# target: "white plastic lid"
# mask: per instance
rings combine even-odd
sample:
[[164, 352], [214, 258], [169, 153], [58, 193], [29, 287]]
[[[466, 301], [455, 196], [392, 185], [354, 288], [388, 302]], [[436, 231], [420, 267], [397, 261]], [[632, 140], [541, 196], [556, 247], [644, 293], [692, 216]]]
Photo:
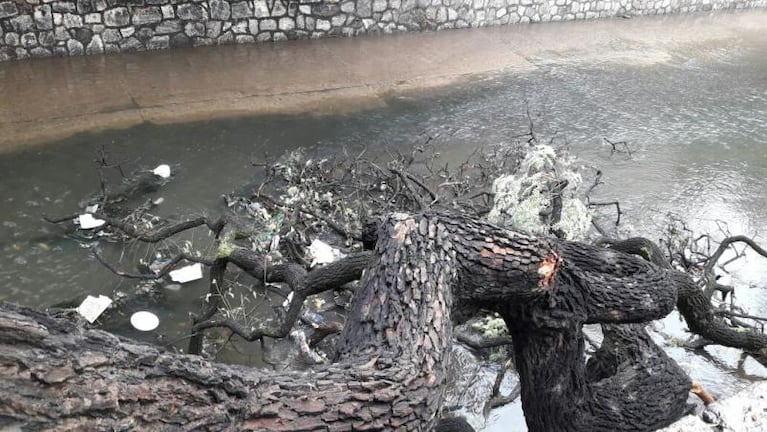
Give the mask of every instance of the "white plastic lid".
[[134, 328], [141, 331], [150, 331], [156, 329], [159, 325], [159, 318], [154, 314], [150, 312], [146, 311], [140, 311], [135, 313], [131, 316], [130, 321]]

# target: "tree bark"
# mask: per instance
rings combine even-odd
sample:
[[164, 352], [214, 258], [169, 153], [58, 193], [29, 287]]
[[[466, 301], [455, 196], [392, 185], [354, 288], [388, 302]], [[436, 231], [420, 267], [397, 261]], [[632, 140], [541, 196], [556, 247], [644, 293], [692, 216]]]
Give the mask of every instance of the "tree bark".
[[[263, 431], [432, 430], [443, 398], [445, 369], [452, 337], [451, 309], [464, 304], [480, 305], [501, 313], [510, 329], [522, 386], [523, 405], [530, 431], [649, 431], [681, 417], [690, 383], [685, 374], [637, 326], [610, 329], [610, 325], [643, 322], [663, 317], [686, 298], [689, 282], [684, 275], [618, 251], [536, 237], [453, 214], [430, 212], [415, 215], [393, 214], [380, 226], [374, 256], [356, 256], [354, 266], [369, 262], [339, 342], [335, 363], [304, 372], [272, 373], [242, 366], [211, 363], [196, 356], [175, 354], [82, 326], [67, 319], [7, 304], [0, 305], [0, 421], [33, 430], [258, 430]], [[585, 364], [581, 326], [586, 323], [606, 323], [607, 342], [589, 367]], [[243, 252], [234, 251], [228, 258], [264, 277], [263, 270]], [[358, 270], [344, 273], [340, 262], [339, 279], [326, 274], [322, 281], [343, 279]]]

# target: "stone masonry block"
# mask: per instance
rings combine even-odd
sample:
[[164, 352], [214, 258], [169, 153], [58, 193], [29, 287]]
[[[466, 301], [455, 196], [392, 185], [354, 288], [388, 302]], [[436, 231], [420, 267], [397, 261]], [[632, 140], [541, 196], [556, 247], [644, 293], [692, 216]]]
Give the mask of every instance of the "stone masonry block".
[[187, 3], [178, 5], [177, 10], [177, 15], [180, 19], [192, 21], [199, 20], [203, 19], [203, 10], [201, 4], [190, 3]]
[[50, 5], [42, 5], [40, 6], [36, 6], [33, 13], [35, 24], [38, 30], [52, 30], [53, 26], [52, 9]]
[[135, 25], [142, 25], [158, 23], [162, 20], [162, 14], [160, 8], [155, 6], [150, 7], [134, 8], [132, 15], [132, 23]]
[[240, 2], [236, 2], [231, 4], [231, 17], [234, 19], [245, 19], [252, 18], [254, 15], [253, 9], [251, 7], [248, 1], [242, 1]]
[[231, 15], [231, 7], [229, 2], [225, 0], [209, 0], [210, 11], [210, 15], [212, 19], [223, 20], [228, 20]]
[[5, 18], [12, 17], [18, 14], [18, 10], [15, 3], [11, 1], [0, 2], [0, 18]]
[[109, 9], [104, 12], [104, 23], [109, 27], [122, 27], [128, 25], [130, 22], [130, 15], [126, 7], [118, 7], [117, 8]]

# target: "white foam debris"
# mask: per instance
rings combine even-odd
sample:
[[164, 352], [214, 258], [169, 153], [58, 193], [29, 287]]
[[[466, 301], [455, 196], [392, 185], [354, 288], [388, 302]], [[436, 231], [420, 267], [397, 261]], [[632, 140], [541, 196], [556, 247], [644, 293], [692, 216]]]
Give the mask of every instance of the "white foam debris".
[[112, 303], [111, 298], [103, 295], [96, 297], [88, 295], [82, 303], [76, 309], [78, 313], [82, 316], [90, 323], [94, 323], [98, 318]]
[[99, 227], [105, 224], [105, 221], [94, 217], [91, 213], [85, 213], [78, 216], [77, 221], [81, 229], [91, 229]]
[[169, 272], [170, 277], [172, 281], [180, 283], [184, 283], [196, 280], [202, 279], [202, 266], [199, 262], [191, 265], [183, 267], [173, 271]]
[[290, 305], [291, 305], [294, 294], [294, 293], [295, 292], [291, 291], [286, 298], [282, 305], [284, 309], [289, 309]]
[[345, 256], [341, 251], [318, 239], [314, 239], [309, 248], [309, 251], [313, 258], [311, 265], [312, 267], [318, 264], [324, 264], [331, 263]]
[[710, 405], [698, 416], [689, 415], [684, 417], [677, 422], [660, 432], [708, 432], [713, 431], [736, 432], [762, 432], [767, 430], [767, 387], [767, 382], [760, 382], [750, 386], [731, 396], [718, 401]]
[[162, 178], [169, 178], [171, 174], [171, 169], [169, 165], [165, 164], [160, 164], [162, 165], [157, 166], [152, 172], [156, 175]]

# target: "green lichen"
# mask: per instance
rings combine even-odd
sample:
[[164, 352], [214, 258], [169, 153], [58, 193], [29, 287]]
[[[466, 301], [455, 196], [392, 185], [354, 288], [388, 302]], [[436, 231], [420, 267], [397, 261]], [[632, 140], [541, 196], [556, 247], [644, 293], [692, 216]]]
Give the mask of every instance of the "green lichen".
[[503, 318], [491, 316], [487, 316], [471, 324], [472, 329], [481, 333], [483, 337], [496, 337], [509, 334]]
[[[541, 235], [551, 235], [553, 231], [562, 232], [569, 241], [584, 239], [591, 225], [592, 213], [582, 201], [573, 196], [581, 182], [581, 177], [572, 167], [573, 159], [565, 156], [558, 157], [553, 147], [546, 145], [537, 145], [527, 153], [516, 174], [498, 177], [493, 183], [494, 205], [488, 215], [488, 220], [493, 223]], [[562, 209], [559, 222], [550, 227], [541, 215], [549, 213], [552, 200], [551, 186], [565, 179], [568, 185], [562, 193]]]
[[234, 244], [227, 241], [223, 241], [219, 243], [216, 255], [217, 258], [224, 258], [229, 257], [235, 248]]
[[554, 229], [563, 232], [567, 240], [581, 240], [585, 238], [590, 228], [593, 215], [592, 212], [581, 200], [572, 198], [567, 198], [563, 200], [563, 206], [560, 221], [553, 226]]
[[642, 252], [645, 259], [652, 262], [653, 260], [653, 252], [651, 248], [644, 246], [640, 248]]

